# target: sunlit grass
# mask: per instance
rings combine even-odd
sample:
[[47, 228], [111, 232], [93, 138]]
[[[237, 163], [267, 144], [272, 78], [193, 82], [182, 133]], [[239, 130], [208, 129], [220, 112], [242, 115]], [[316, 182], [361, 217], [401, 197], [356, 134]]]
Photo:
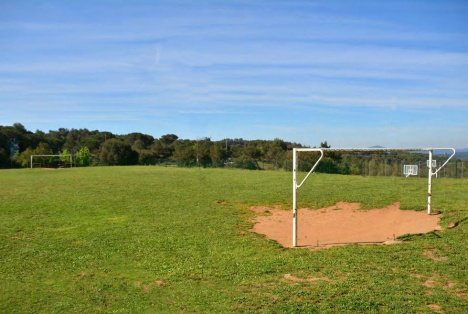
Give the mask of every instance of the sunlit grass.
[[[247, 210], [250, 204], [278, 204], [287, 209], [291, 207], [291, 174], [287, 172], [149, 167], [105, 167], [59, 170], [5, 170], [0, 173], [0, 313], [21, 312], [152, 312], [264, 312], [268, 313], [289, 312], [385, 312], [417, 313], [430, 311], [429, 305], [436, 304], [448, 313], [467, 311], [466, 224], [468, 209], [468, 180], [454, 179], [438, 179], [434, 181], [434, 207], [443, 213], [442, 226], [458, 222], [458, 226], [438, 233], [411, 237], [403, 244], [391, 246], [348, 246], [313, 252], [302, 249], [287, 249], [250, 232], [252, 214]], [[364, 208], [383, 206], [399, 201], [405, 209], [425, 210], [427, 183], [425, 179], [408, 178], [313, 175], [299, 192], [300, 206], [319, 207], [342, 201], [360, 202]], [[296, 282], [284, 278], [285, 273], [304, 279]], [[321, 280], [306, 280], [313, 277]]]

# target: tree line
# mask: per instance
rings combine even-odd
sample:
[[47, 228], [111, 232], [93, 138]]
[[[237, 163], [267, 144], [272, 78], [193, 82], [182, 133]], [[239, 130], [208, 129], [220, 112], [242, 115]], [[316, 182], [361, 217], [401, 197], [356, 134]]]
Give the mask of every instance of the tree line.
[[[156, 138], [151, 135], [136, 132], [123, 135], [119, 135], [104, 131], [83, 129], [70, 129], [62, 128], [45, 132], [38, 130], [34, 132], [29, 131], [21, 123], [16, 123], [11, 126], [0, 126], [0, 168], [29, 167], [30, 155], [73, 154], [75, 166], [108, 165], [142, 165], [171, 164], [190, 167], [234, 167], [252, 169], [272, 168], [279, 169], [284, 167], [284, 163], [293, 147], [302, 147], [302, 144], [287, 142], [279, 139], [269, 140], [262, 140], [226, 139], [219, 141], [212, 141], [209, 137], [195, 140], [183, 139], [174, 134], [166, 134]], [[58, 160], [66, 162], [66, 157]]]
[[[217, 141], [205, 138], [195, 140], [179, 138], [176, 134], [166, 134], [156, 138], [151, 135], [136, 132], [123, 135], [119, 135], [104, 131], [81, 129], [71, 129], [61, 128], [44, 132], [39, 130], [31, 132], [18, 122], [10, 126], [0, 126], [0, 168], [28, 167], [31, 155], [63, 154], [63, 158], [44, 160], [40, 161], [49, 166], [59, 166], [69, 160], [66, 155], [73, 154], [74, 166], [113, 165], [174, 165], [188, 167], [228, 167], [250, 169], [279, 169], [290, 170], [292, 166], [292, 147], [305, 147], [299, 143], [288, 142], [280, 139], [266, 140], [225, 139]], [[386, 152], [373, 151], [348, 153], [328, 152], [317, 168], [316, 172], [362, 175], [379, 175], [398, 176], [402, 175], [403, 164], [419, 164], [421, 171], [425, 171], [427, 155], [407, 152]], [[300, 154], [298, 165], [300, 171], [308, 171], [319, 156], [315, 154]], [[320, 143], [319, 147], [331, 147], [325, 141]]]

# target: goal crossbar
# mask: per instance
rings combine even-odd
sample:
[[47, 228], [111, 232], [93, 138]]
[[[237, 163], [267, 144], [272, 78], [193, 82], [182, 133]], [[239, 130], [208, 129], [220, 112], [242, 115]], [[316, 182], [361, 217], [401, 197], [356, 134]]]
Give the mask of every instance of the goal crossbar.
[[[297, 244], [297, 191], [314, 171], [324, 156], [324, 152], [377, 152], [400, 151], [420, 152], [424, 151], [428, 152], [428, 164], [432, 165], [433, 155], [433, 151], [451, 151], [451, 154], [442, 165], [434, 170], [432, 168], [434, 167], [428, 167], [428, 186], [427, 213], [431, 215], [432, 205], [432, 177], [438, 173], [454, 156], [456, 152], [455, 148], [439, 147], [433, 147], [431, 148], [293, 148], [293, 215], [292, 238], [292, 246], [296, 248]], [[321, 154], [315, 163], [308, 172], [302, 181], [298, 184], [297, 175], [298, 152], [317, 152]]]

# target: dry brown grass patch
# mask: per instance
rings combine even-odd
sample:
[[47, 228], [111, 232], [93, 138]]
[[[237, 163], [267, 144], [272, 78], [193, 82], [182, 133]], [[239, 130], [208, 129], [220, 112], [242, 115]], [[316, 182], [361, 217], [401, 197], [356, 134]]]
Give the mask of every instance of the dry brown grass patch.
[[448, 259], [448, 257], [444, 256], [440, 256], [435, 249], [426, 249], [423, 253], [424, 256], [431, 260], [440, 262], [441, 261], [447, 261]]
[[329, 278], [325, 276], [319, 275], [321, 276], [309, 276], [305, 278], [302, 278], [288, 273], [283, 276], [283, 280], [287, 281], [288, 282], [300, 283], [304, 282], [308, 282], [310, 283], [322, 281], [326, 282], [330, 282], [333, 281]]

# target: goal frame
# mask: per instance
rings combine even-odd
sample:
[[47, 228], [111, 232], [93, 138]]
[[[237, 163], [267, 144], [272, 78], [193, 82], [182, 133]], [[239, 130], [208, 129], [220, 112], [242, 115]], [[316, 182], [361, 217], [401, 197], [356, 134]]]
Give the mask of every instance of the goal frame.
[[[324, 156], [324, 152], [376, 152], [399, 151], [424, 152], [428, 153], [428, 164], [432, 166], [433, 154], [434, 150], [441, 151], [451, 151], [452, 153], [441, 166], [433, 170], [433, 167], [428, 167], [428, 189], [427, 198], [427, 213], [431, 215], [432, 209], [432, 177], [436, 175], [454, 156], [457, 151], [453, 148], [442, 147], [444, 148], [293, 148], [293, 176], [292, 180], [293, 186], [293, 201], [292, 207], [293, 212], [292, 223], [292, 247], [297, 247], [297, 233], [298, 217], [297, 213], [298, 207], [297, 208], [298, 200], [297, 191], [314, 171]], [[320, 154], [319, 158], [311, 168], [302, 181], [298, 184], [297, 174], [298, 170], [298, 156], [300, 152], [319, 152]]]
[[30, 167], [32, 170], [33, 166], [33, 161], [34, 157], [69, 157], [70, 163], [70, 168], [74, 167], [73, 166], [73, 156], [70, 154], [38, 154], [36, 155], [31, 155], [30, 158]]

